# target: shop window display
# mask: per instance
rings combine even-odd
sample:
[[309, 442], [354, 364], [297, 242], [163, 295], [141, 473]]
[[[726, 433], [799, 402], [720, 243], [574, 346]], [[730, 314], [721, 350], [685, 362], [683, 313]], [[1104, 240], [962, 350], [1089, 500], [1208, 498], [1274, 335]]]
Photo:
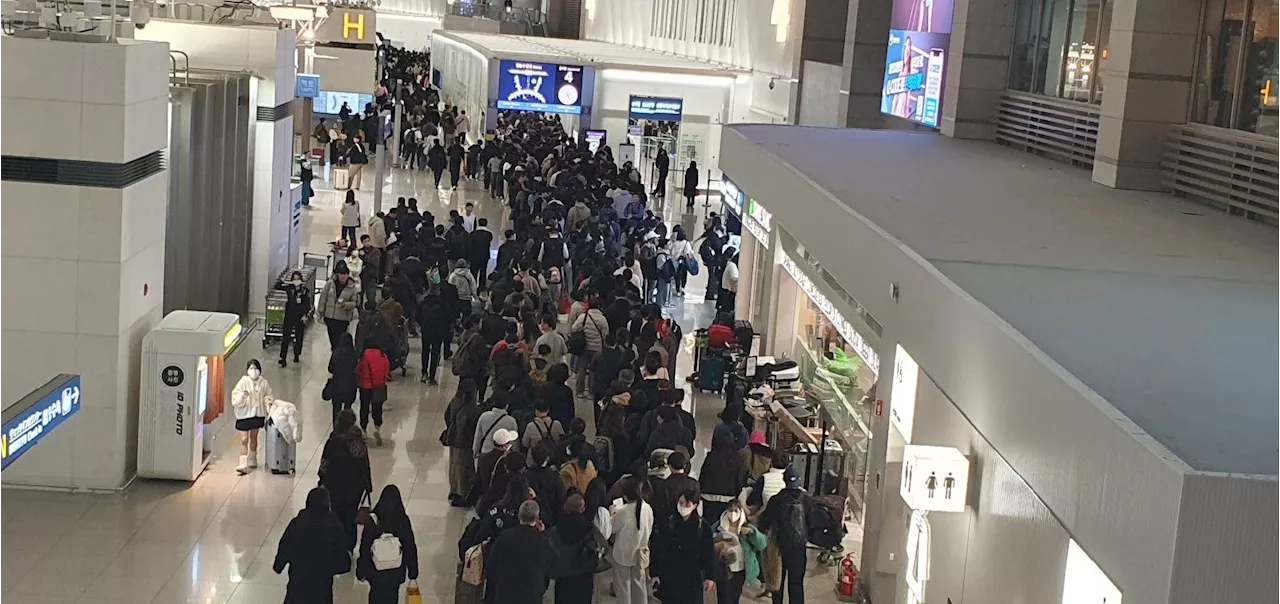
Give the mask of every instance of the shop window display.
[[1274, 137], [1278, 134], [1277, 103], [1277, 28], [1280, 0], [1208, 0], [1200, 30], [1190, 121], [1216, 126], [1258, 133]]
[[1017, 0], [1013, 49], [1011, 53], [1008, 85], [1010, 89], [1090, 103], [1102, 103], [1103, 83], [1100, 76], [1108, 56], [1107, 45], [1114, 0]]

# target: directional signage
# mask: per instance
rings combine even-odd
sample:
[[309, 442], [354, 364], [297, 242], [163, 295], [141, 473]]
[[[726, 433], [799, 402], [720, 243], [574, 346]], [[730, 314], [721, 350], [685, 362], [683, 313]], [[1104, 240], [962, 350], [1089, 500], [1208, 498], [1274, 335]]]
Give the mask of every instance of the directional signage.
[[61, 374], [7, 409], [3, 413], [3, 431], [0, 435], [0, 470], [5, 468], [64, 422], [81, 408], [80, 375]]

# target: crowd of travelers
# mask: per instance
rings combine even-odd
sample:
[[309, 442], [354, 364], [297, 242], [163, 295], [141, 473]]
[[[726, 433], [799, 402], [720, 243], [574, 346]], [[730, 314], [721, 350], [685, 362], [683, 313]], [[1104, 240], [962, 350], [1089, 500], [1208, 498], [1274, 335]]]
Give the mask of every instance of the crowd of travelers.
[[721, 414], [698, 479], [690, 475], [698, 426], [683, 404], [687, 393], [674, 379], [683, 329], [663, 311], [684, 293], [690, 274], [707, 271], [707, 299], [717, 300], [718, 323], [732, 323], [738, 260], [720, 217], [710, 213], [696, 238], [654, 213], [639, 172], [629, 161], [618, 166], [608, 145], [593, 152], [566, 132], [557, 117], [502, 112], [494, 136], [468, 146], [466, 113], [439, 104], [427, 82], [429, 63], [408, 63], [399, 89], [410, 117], [402, 139], [402, 160], [432, 169], [438, 182], [446, 166], [456, 187], [462, 167], [509, 211], [501, 231], [476, 215], [473, 203], [437, 217], [410, 198], [377, 215], [323, 288], [316, 310], [328, 327], [331, 352], [324, 395], [333, 405], [333, 431], [323, 448], [317, 487], [281, 539], [274, 569], [290, 569], [287, 602], [331, 602], [333, 576], [351, 571], [370, 584], [370, 602], [396, 602], [406, 580], [415, 591], [418, 568], [414, 535], [398, 488], [388, 485], [373, 504], [368, 442], [381, 446], [382, 406], [393, 370], [409, 366], [407, 338], [420, 338], [419, 380], [434, 388], [442, 363], [457, 379], [439, 438], [448, 455], [448, 503], [475, 515], [458, 540], [457, 602], [541, 603], [549, 590], [557, 604], [594, 602], [598, 574], [609, 573], [611, 591], [621, 603], [698, 603], [711, 591], [720, 603], [738, 602], [747, 585], [777, 601], [804, 602], [806, 497], [786, 454], [774, 454], [762, 433], [743, 426], [741, 407], [729, 404]]

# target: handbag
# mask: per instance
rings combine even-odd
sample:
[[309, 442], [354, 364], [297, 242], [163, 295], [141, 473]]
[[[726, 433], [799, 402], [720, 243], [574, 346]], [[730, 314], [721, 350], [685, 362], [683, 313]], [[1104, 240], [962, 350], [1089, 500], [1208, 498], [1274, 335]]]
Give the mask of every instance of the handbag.
[[356, 521], [357, 525], [365, 525], [372, 522], [372, 504], [370, 494], [366, 492], [363, 496], [361, 506], [357, 509], [356, 516]]
[[322, 400], [331, 401], [333, 397], [333, 382], [332, 378], [326, 379], [326, 381], [321, 394]]
[[686, 270], [691, 275], [698, 275], [700, 271], [700, 266], [698, 260], [692, 256], [687, 256], [682, 259], [686, 264]]
[[423, 604], [423, 599], [420, 589], [416, 580], [409, 580], [407, 584], [405, 595], [405, 604]]

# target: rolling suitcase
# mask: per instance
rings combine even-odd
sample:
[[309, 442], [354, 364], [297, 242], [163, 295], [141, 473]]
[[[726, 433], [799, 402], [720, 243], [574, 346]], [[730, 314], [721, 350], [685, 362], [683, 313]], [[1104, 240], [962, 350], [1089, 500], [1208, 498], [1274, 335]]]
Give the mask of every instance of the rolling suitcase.
[[724, 388], [726, 363], [726, 357], [720, 354], [706, 354], [701, 360], [697, 375], [696, 387], [702, 392], [722, 392]]
[[296, 470], [296, 444], [286, 441], [273, 422], [268, 420], [265, 429], [266, 444], [265, 449], [267, 469], [273, 474], [294, 474]]

